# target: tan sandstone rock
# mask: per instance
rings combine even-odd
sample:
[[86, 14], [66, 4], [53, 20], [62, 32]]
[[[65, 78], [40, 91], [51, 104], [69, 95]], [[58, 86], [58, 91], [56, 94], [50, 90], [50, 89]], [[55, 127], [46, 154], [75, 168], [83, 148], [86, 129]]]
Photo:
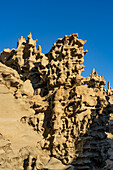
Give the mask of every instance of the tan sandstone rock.
[[87, 42], [78, 38], [78, 34], [66, 35], [62, 38], [57, 39], [56, 43], [54, 43], [51, 49], [47, 54], [43, 54], [41, 46], [38, 44], [38, 51], [36, 48], [36, 44], [37, 40], [32, 40], [32, 34], [30, 33], [27, 40], [21, 36], [17, 44], [17, 49], [4, 49], [0, 56], [0, 169], [7, 170], [5, 169], [14, 170], [59, 169], [85, 169], [108, 169], [112, 168], [113, 160], [113, 156], [112, 152], [113, 148], [113, 139], [112, 135], [113, 131], [113, 91], [108, 82], [108, 91], [103, 88], [106, 83], [102, 76], [99, 76], [94, 68], [89, 77], [85, 77], [81, 76], [81, 72], [84, 71], [84, 56], [88, 51], [83, 49], [83, 45]]

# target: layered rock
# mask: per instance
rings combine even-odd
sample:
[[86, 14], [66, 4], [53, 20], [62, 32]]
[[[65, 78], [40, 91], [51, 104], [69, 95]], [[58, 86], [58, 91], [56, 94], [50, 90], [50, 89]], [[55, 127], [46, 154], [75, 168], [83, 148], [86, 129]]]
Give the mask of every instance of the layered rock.
[[[84, 56], [87, 50], [83, 51], [83, 45], [87, 42], [77, 38], [79, 34], [74, 34], [58, 39], [56, 43], [54, 43], [51, 49], [47, 54], [43, 54], [39, 44], [37, 51], [36, 44], [37, 40], [33, 40], [30, 32], [26, 41], [22, 36], [17, 43], [17, 49], [4, 49], [0, 57], [0, 81], [1, 85], [6, 87], [16, 102], [18, 102], [24, 106], [27, 111], [26, 113], [22, 112], [18, 119], [18, 125], [21, 130], [21, 126], [28, 127], [24, 134], [28, 135], [27, 131], [31, 132], [28, 139], [32, 138], [34, 140], [29, 145], [27, 141], [23, 147], [22, 143], [19, 147], [17, 142], [18, 153], [17, 151], [17, 163], [15, 160], [15, 168], [12, 163], [11, 166], [16, 169], [19, 161], [21, 166], [18, 169], [61, 169], [66, 169], [70, 165], [72, 169], [91, 169], [108, 168], [108, 162], [113, 160], [109, 159], [108, 150], [110, 147], [110, 143], [106, 134], [110, 128], [109, 124], [110, 118], [109, 119], [110, 114], [113, 110], [111, 101], [112, 95], [112, 90], [109, 84], [107, 92], [103, 87], [106, 83], [102, 76], [99, 76], [94, 69], [89, 77], [82, 77], [81, 73], [84, 69], [83, 63], [84, 61]], [[13, 146], [14, 140], [11, 141], [12, 147], [12, 152], [16, 150]], [[17, 135], [24, 132], [17, 131]], [[40, 157], [42, 157], [42, 161], [39, 161]], [[11, 136], [6, 138], [10, 140]], [[5, 135], [5, 131], [3, 131], [3, 135]], [[24, 153], [22, 157], [20, 153]], [[2, 165], [2, 169], [6, 167]], [[21, 139], [25, 142], [23, 138]]]

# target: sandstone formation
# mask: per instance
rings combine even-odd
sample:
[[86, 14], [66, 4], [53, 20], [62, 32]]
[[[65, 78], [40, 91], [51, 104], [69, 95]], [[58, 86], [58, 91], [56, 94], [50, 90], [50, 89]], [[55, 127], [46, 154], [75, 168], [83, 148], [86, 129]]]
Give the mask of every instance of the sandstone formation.
[[51, 49], [47, 54], [43, 54], [40, 44], [37, 51], [36, 44], [37, 40], [33, 40], [30, 32], [27, 41], [22, 37], [18, 40], [17, 49], [4, 49], [0, 56], [0, 169], [19, 170], [58, 169], [77, 169], [87, 170], [100, 169], [107, 170], [113, 168], [113, 118], [113, 91], [108, 81], [108, 91], [103, 88], [106, 83], [102, 76], [99, 76], [94, 68], [89, 77], [85, 77], [81, 76], [81, 72], [84, 71], [84, 56], [88, 50], [83, 51], [83, 45], [87, 42], [78, 38], [78, 34], [74, 34], [57, 39], [56, 43], [54, 43]]

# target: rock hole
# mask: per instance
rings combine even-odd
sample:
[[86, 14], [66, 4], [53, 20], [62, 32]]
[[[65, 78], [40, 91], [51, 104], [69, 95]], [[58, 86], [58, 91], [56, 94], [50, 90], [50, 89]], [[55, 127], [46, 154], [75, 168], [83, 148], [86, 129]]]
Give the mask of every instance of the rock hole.
[[27, 170], [29, 165], [29, 158], [25, 159], [24, 158], [23, 166], [24, 170]]

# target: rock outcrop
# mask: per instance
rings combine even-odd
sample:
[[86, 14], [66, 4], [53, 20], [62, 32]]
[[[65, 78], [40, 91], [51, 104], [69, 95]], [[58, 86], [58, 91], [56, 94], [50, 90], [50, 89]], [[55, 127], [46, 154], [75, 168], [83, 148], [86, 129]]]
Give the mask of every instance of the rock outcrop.
[[1, 132], [0, 141], [0, 168], [4, 169], [22, 170], [51, 169], [109, 169], [113, 168], [113, 157], [112, 152], [113, 148], [112, 133], [113, 119], [112, 121], [113, 105], [113, 91], [108, 82], [108, 91], [103, 88], [106, 82], [101, 75], [100, 77], [94, 69], [89, 77], [85, 77], [81, 76], [81, 72], [84, 71], [84, 56], [88, 50], [83, 51], [83, 45], [87, 42], [77, 38], [79, 34], [74, 34], [57, 39], [57, 42], [53, 44], [52, 48], [47, 54], [43, 54], [40, 44], [36, 50], [36, 44], [37, 40], [33, 40], [30, 32], [26, 41], [22, 36], [18, 41], [16, 49], [4, 49], [0, 56], [0, 134]]

